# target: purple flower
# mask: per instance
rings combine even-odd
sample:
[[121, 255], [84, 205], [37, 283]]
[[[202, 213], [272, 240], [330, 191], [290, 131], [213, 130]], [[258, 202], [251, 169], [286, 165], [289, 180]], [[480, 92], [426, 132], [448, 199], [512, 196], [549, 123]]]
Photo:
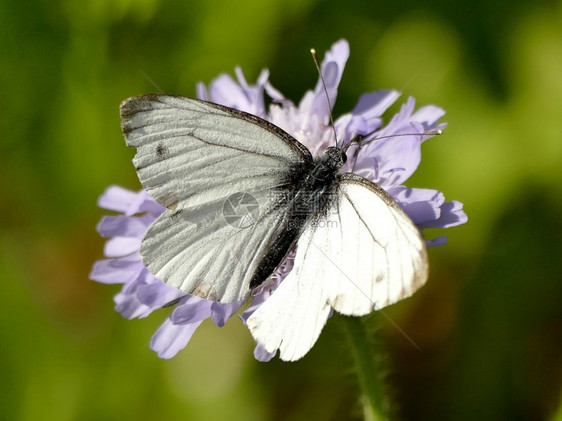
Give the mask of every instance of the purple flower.
[[[362, 95], [351, 112], [341, 116], [330, 126], [330, 109], [320, 79], [314, 90], [306, 92], [298, 106], [286, 98], [268, 82], [269, 71], [262, 71], [255, 85], [248, 84], [238, 67], [235, 71], [237, 81], [225, 74], [219, 76], [207, 87], [200, 82], [197, 86], [197, 97], [261, 116], [282, 128], [308, 147], [314, 157], [321, 154], [329, 147], [336, 145], [336, 136], [340, 147], [348, 144], [357, 136], [361, 137], [361, 147], [352, 142], [347, 151], [348, 160], [341, 172], [354, 172], [380, 185], [399, 203], [419, 228], [448, 228], [468, 221], [459, 201], [446, 201], [442, 193], [436, 190], [405, 187], [403, 183], [416, 171], [421, 159], [421, 144], [430, 137], [421, 133], [444, 128], [447, 124], [438, 122], [445, 112], [440, 108], [430, 105], [415, 110], [415, 100], [409, 97], [395, 116], [385, 126], [381, 117], [385, 110], [399, 98], [400, 93], [392, 90], [376, 91]], [[170, 358], [187, 345], [198, 326], [209, 317], [218, 326], [223, 326], [227, 320], [239, 311], [244, 302], [222, 304], [190, 295], [168, 286], [148, 272], [142, 263], [139, 252], [140, 244], [146, 230], [165, 209], [143, 191], [137, 193], [112, 185], [103, 193], [98, 202], [99, 207], [120, 213], [102, 218], [97, 228], [102, 237], [108, 238], [104, 250], [107, 259], [95, 262], [89, 278], [102, 283], [123, 285], [121, 290], [115, 297], [116, 310], [127, 318], [146, 317], [155, 310], [169, 306], [173, 310], [153, 336], [150, 345], [161, 358]], [[321, 70], [329, 97], [329, 104], [333, 106], [337, 97], [337, 90], [349, 53], [349, 46], [344, 39], [334, 44], [322, 62]], [[294, 249], [264, 284], [253, 291], [251, 304], [240, 316], [243, 322], [266, 300], [292, 269], [295, 253]], [[274, 357], [258, 344], [254, 351], [255, 359], [267, 361]], [[446, 236], [425, 241], [429, 247], [446, 244]], [[273, 102], [267, 110], [264, 94], [268, 95]]]

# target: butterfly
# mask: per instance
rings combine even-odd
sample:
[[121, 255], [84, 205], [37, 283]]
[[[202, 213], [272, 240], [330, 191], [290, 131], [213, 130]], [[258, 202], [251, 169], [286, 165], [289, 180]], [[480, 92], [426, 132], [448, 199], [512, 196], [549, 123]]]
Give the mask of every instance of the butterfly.
[[279, 349], [281, 360], [300, 359], [315, 343], [332, 309], [345, 315], [362, 316], [411, 295], [427, 280], [428, 267], [425, 243], [417, 227], [389, 194], [376, 184], [356, 174], [339, 172], [347, 159], [344, 148], [329, 147], [321, 156], [314, 158], [306, 147], [280, 128], [261, 118], [235, 109], [196, 99], [163, 94], [149, 94], [127, 99], [120, 106], [122, 129], [127, 145], [137, 149], [133, 162], [141, 184], [152, 197], [167, 209], [149, 228], [141, 243], [140, 252], [143, 263], [152, 274], [167, 284], [187, 293], [223, 303], [230, 303], [248, 299], [252, 291], [264, 283], [296, 245], [295, 266], [275, 291], [246, 321], [255, 340], [269, 353]]

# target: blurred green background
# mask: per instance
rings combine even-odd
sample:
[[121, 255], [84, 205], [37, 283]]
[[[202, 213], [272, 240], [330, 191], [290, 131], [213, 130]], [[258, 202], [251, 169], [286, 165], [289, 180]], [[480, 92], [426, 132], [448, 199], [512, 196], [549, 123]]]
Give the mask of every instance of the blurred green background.
[[511, 2], [477, 0], [466, 2], [268, 0], [211, 1], [105, 0], [73, 1], [11, 0], [0, 2], [0, 198], [0, 420], [214, 420], [233, 419], [260, 420], [361, 419], [356, 376], [338, 317], [332, 317], [313, 350], [301, 362], [260, 364], [252, 358], [253, 340], [240, 321], [232, 320], [221, 330], [209, 322], [197, 331], [188, 347], [172, 360], [159, 360], [147, 345], [151, 335], [167, 315], [161, 311], [144, 320], [127, 321], [113, 311], [112, 295], [119, 289], [87, 280], [91, 264], [102, 257], [103, 242], [94, 227], [104, 212], [96, 207], [96, 199], [109, 184], [140, 188], [119, 128], [118, 104], [127, 97], [159, 90], [193, 97], [196, 81], [208, 81], [240, 64], [251, 83], [263, 67], [270, 68], [272, 84], [296, 102], [318, 79], [308, 51], [313, 45], [321, 55], [340, 37], [350, 41], [351, 54], [340, 88], [335, 116], [351, 109], [362, 92], [393, 87], [416, 97], [419, 105], [433, 103], [446, 109], [449, 126], [444, 135], [424, 144], [422, 165], [408, 185], [435, 188], [464, 203], [470, 222], [449, 230], [449, 245], [430, 250], [431, 274], [428, 284], [412, 298], [386, 309], [388, 314], [422, 348], [419, 352], [384, 318], [376, 341], [389, 355], [387, 380], [394, 402], [393, 418], [412, 420], [561, 420], [562, 334], [562, 5], [559, 1]]

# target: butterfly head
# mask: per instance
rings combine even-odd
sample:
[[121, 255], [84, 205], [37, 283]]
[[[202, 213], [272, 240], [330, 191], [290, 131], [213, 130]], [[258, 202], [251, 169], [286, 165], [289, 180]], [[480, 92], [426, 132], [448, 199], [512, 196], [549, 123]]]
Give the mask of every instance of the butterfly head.
[[324, 156], [326, 165], [338, 170], [346, 163], [347, 159], [346, 153], [340, 148], [336, 147], [330, 147], [325, 150]]

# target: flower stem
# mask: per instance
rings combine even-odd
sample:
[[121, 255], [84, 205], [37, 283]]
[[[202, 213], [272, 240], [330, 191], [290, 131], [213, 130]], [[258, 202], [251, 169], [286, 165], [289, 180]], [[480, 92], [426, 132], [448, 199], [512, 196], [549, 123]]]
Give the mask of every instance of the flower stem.
[[384, 372], [380, 364], [380, 355], [374, 355], [372, 348], [370, 348], [366, 330], [360, 317], [342, 317], [345, 328], [350, 339], [351, 349], [355, 364], [362, 395], [363, 411], [365, 420], [376, 421], [382, 421], [387, 419], [387, 400], [384, 394], [385, 387], [383, 382]]

